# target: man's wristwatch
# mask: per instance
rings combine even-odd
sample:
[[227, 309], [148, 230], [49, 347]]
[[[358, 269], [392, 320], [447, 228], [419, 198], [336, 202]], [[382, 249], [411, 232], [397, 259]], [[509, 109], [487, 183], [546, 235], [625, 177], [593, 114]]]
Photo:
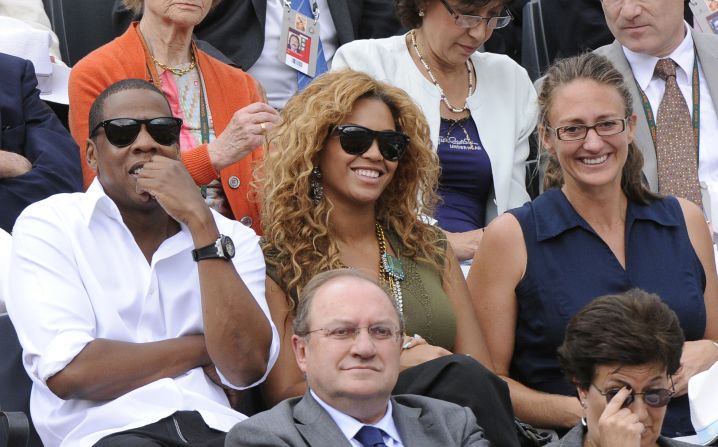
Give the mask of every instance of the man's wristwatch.
[[197, 262], [204, 259], [222, 259], [229, 260], [233, 258], [235, 254], [235, 247], [230, 237], [220, 234], [219, 238], [212, 244], [196, 249], [192, 250], [193, 259]]

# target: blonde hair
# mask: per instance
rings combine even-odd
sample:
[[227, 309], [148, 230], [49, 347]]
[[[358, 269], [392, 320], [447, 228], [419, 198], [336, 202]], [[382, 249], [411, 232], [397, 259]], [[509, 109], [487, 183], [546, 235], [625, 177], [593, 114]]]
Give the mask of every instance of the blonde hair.
[[[137, 15], [143, 12], [144, 4], [144, 0], [121, 0], [126, 9], [132, 11], [136, 15]], [[210, 10], [216, 7], [222, 0], [213, 0], [211, 5]]]
[[282, 111], [282, 123], [268, 136], [269, 147], [256, 178], [262, 197], [263, 248], [267, 254], [267, 264], [276, 270], [282, 287], [295, 299], [309, 280], [319, 272], [343, 267], [337, 242], [331, 237], [329, 225], [333, 208], [327, 196], [315, 205], [310, 197], [310, 177], [331, 130], [350, 115], [356, 102], [364, 98], [377, 99], [386, 104], [394, 117], [396, 128], [409, 135], [410, 141], [391, 181], [374, 206], [378, 223], [395, 232], [405, 245], [402, 254], [418, 261], [425, 261], [439, 269], [443, 262], [445, 242], [438, 237], [435, 228], [423, 222], [419, 215], [432, 215], [437, 199], [436, 190], [439, 172], [438, 158], [432, 148], [428, 125], [422, 113], [403, 90], [375, 80], [366, 74], [348, 70], [325, 73], [316, 79], [300, 94], [291, 98]]

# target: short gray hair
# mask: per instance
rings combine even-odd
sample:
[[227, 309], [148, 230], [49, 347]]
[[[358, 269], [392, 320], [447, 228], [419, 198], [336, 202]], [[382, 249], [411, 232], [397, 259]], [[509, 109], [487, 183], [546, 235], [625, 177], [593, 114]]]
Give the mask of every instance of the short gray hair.
[[345, 277], [359, 279], [370, 283], [377, 286], [383, 291], [395, 312], [399, 323], [400, 332], [404, 333], [404, 323], [402, 315], [396, 302], [387, 288], [368, 275], [356, 269], [346, 268], [328, 270], [318, 274], [311, 279], [303, 289], [299, 297], [293, 326], [294, 334], [301, 336], [307, 336], [310, 329], [309, 314], [313, 299], [319, 289], [328, 283], [336, 279]]

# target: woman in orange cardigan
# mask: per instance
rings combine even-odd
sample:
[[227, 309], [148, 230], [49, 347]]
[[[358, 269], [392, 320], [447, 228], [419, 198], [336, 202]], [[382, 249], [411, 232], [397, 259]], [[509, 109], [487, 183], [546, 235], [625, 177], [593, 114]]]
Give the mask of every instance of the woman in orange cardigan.
[[244, 72], [218, 61], [196, 47], [192, 41], [193, 29], [219, 0], [200, 0], [195, 4], [166, 4], [165, 0], [124, 0], [127, 7], [143, 14], [142, 20], [132, 24], [123, 35], [94, 51], [77, 63], [70, 75], [69, 88], [70, 104], [69, 121], [72, 135], [80, 147], [85, 189], [92, 182], [95, 174], [86, 163], [85, 148], [89, 136], [88, 117], [90, 106], [100, 92], [116, 81], [128, 78], [148, 79], [164, 92], [175, 116], [184, 119], [180, 142], [182, 160], [197, 184], [202, 186], [208, 204], [221, 213], [260, 231], [258, 203], [251, 197], [252, 163], [262, 158], [263, 134], [277, 123], [278, 114], [271, 106], [263, 104], [256, 81]]

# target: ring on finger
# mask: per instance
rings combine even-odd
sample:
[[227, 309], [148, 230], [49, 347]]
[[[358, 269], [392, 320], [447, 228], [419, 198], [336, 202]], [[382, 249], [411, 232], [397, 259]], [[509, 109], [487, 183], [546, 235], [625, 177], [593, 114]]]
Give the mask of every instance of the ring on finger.
[[264, 122], [260, 122], [262, 123], [259, 123], [259, 125], [262, 130], [263, 131], [267, 130], [266, 129], [265, 123]]

